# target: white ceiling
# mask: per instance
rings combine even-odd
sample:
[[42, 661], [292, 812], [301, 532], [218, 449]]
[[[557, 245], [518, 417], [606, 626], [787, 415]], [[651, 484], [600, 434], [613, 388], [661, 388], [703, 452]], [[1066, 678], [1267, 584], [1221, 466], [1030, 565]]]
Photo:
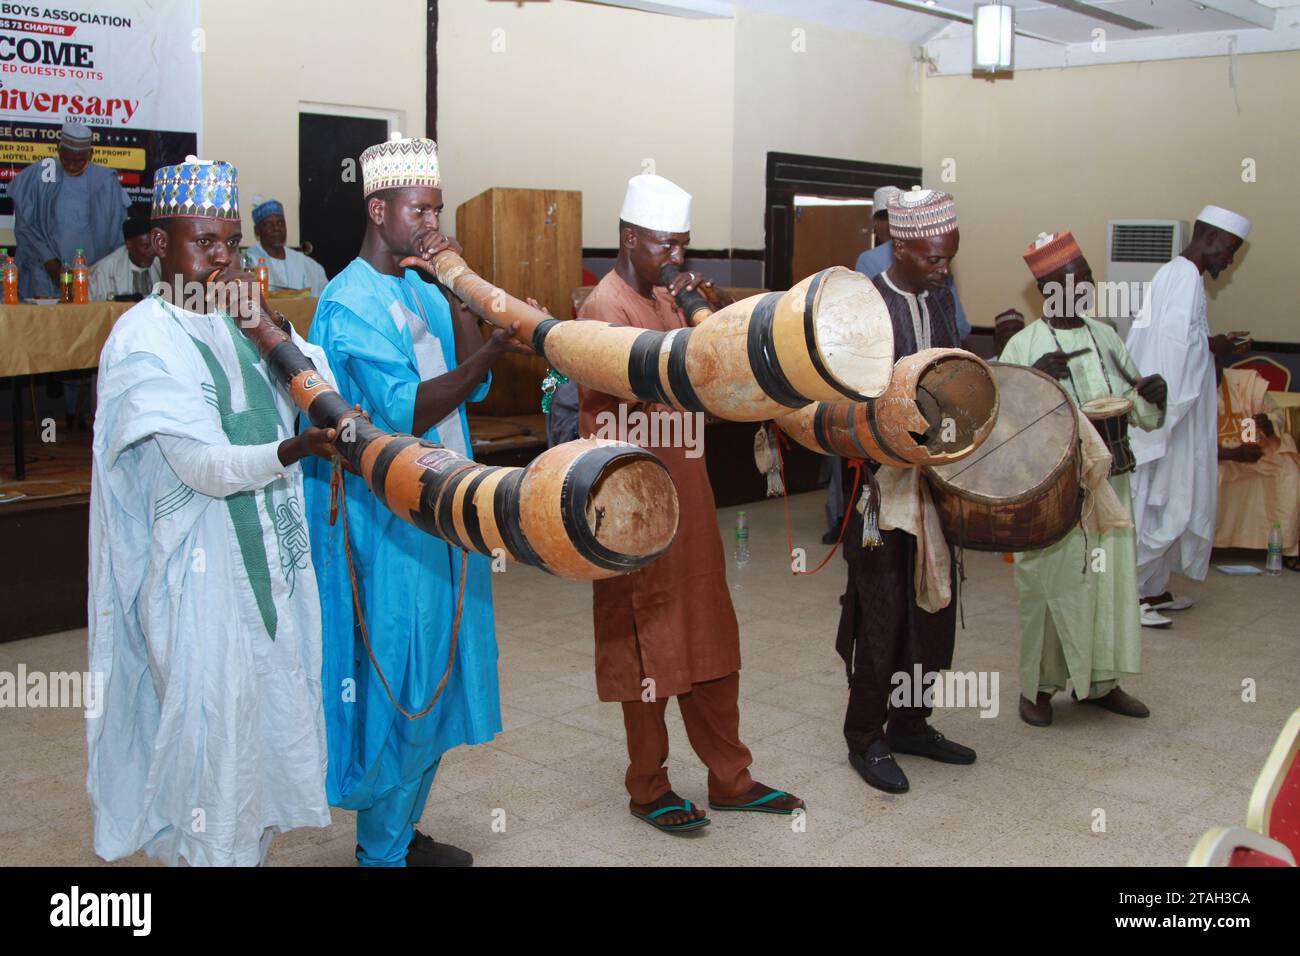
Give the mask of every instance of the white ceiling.
[[[1085, 11], [1065, 9], [1044, 0], [1002, 0], [1016, 9], [1015, 69], [1058, 68], [1063, 66], [1300, 49], [1300, 0], [1082, 0], [1086, 5], [1150, 25], [1151, 29], [1128, 29]], [[970, 27], [963, 21], [982, 0], [596, 0], [602, 2], [680, 16], [730, 18], [740, 7], [862, 33], [910, 41], [922, 46], [935, 72], [950, 74], [971, 72]], [[1106, 42], [1098, 49], [1098, 38]]]

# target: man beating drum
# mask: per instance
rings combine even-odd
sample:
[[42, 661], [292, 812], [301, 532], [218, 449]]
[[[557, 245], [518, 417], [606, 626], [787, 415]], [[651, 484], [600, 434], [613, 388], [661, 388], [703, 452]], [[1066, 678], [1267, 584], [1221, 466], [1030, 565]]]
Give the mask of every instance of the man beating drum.
[[[1140, 673], [1141, 622], [1137, 602], [1135, 533], [1132, 527], [1107, 530], [1097, 539], [1077, 527], [1050, 547], [1016, 554], [1015, 578], [1020, 602], [1021, 637], [1019, 714], [1032, 726], [1048, 726], [1052, 720], [1052, 696], [1072, 681], [1075, 700], [1129, 717], [1149, 717], [1148, 707], [1118, 687], [1121, 676]], [[1084, 314], [1077, 306], [1076, 290], [1092, 293], [1092, 273], [1071, 233], [1041, 234], [1023, 255], [1045, 299], [1044, 320], [1032, 323], [1009, 340], [1000, 358], [1005, 363], [1031, 366], [1060, 380], [1068, 396], [1087, 413], [1107, 421], [1128, 402], [1127, 422], [1149, 431], [1163, 422], [1167, 388], [1159, 374], [1140, 378], [1123, 343], [1110, 327]], [[1121, 441], [1110, 444], [1118, 460], [1108, 481], [1131, 518], [1129, 478]]]

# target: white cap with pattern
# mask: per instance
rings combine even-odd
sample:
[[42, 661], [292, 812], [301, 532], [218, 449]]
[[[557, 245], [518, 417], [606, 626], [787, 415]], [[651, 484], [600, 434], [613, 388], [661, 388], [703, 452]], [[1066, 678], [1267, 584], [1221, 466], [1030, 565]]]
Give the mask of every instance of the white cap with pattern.
[[428, 138], [403, 138], [397, 133], [390, 140], [367, 148], [360, 156], [363, 185], [363, 195], [367, 197], [379, 190], [416, 186], [441, 187], [441, 182], [436, 143]]

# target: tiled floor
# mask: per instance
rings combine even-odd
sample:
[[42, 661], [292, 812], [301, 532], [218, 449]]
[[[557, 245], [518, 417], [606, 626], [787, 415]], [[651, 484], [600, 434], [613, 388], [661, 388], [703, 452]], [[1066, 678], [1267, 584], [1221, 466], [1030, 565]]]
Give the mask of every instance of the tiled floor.
[[[1150, 705], [1153, 717], [1140, 722], [1081, 707], [1058, 695], [1054, 726], [1032, 729], [1016, 717], [1018, 624], [1011, 567], [994, 555], [968, 554], [964, 600], [965, 630], [958, 630], [955, 669], [998, 672], [1000, 711], [990, 720], [967, 708], [936, 712], [937, 727], [980, 752], [975, 766], [958, 768], [900, 756], [913, 785], [910, 794], [891, 797], [866, 787], [847, 764], [840, 726], [845, 696], [843, 669], [832, 647], [845, 568], [838, 556], [816, 577], [790, 578], [780, 501], [749, 506], [753, 559], [734, 598], [743, 630], [742, 734], [754, 754], [758, 779], [799, 793], [810, 805], [805, 829], [796, 833], [787, 817], [715, 813], [713, 825], [687, 838], [660, 834], [628, 816], [621, 778], [625, 767], [620, 709], [595, 698], [589, 587], [515, 566], [495, 581], [505, 731], [492, 743], [445, 756], [421, 828], [473, 852], [479, 865], [844, 864], [1182, 864], [1199, 836], [1213, 824], [1244, 824], [1249, 791], [1277, 732], [1300, 700], [1300, 576], [1233, 578], [1212, 571], [1206, 582], [1185, 587], [1201, 602], [1166, 631], [1144, 631], [1144, 674], [1124, 685]], [[84, 725], [78, 710], [0, 710], [0, 864], [94, 865], [85, 777]], [[278, 836], [270, 858], [272, 865], [352, 865], [354, 836], [350, 813], [336, 811], [332, 827]], [[85, 632], [80, 631], [0, 645], [0, 670], [85, 670]], [[675, 707], [669, 707], [675, 789], [697, 802], [706, 799], [704, 770], [690, 750]], [[791, 499], [796, 541], [820, 560], [820, 494]], [[1256, 701], [1242, 701], [1245, 680], [1255, 681]], [[723, 529], [734, 527], [735, 508], [718, 514]]]

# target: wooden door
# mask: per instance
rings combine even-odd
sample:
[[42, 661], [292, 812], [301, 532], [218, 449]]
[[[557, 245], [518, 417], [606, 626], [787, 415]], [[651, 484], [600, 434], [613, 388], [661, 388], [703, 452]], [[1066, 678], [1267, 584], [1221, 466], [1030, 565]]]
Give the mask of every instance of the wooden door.
[[[312, 243], [312, 255], [332, 278], [357, 256], [365, 232], [366, 216], [360, 175], [345, 181], [340, 174], [345, 158], [359, 163], [360, 153], [369, 146], [386, 140], [388, 133], [387, 121], [379, 119], [308, 113], [299, 114], [299, 237]], [[283, 199], [289, 204], [292, 196]]]
[[872, 210], [871, 205], [828, 205], [824, 206], [795, 206], [794, 240], [791, 272], [794, 283], [820, 270], [836, 265], [853, 268], [859, 255], [871, 246]]

